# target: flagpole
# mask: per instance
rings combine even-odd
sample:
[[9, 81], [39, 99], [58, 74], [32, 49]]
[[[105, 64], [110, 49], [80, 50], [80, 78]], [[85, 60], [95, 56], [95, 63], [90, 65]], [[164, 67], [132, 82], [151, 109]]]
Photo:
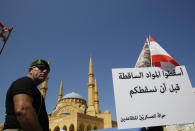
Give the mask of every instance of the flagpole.
[[150, 48], [150, 34], [147, 39], [148, 39], [148, 43], [150, 54], [150, 58], [151, 66], [152, 68], [152, 56]]
[[10, 31], [7, 38], [5, 42], [3, 42], [3, 45], [0, 50], [0, 56], [6, 43], [10, 35], [13, 28], [13, 26], [10, 30]]
[[0, 50], [0, 56], [5, 45], [4, 41], [3, 44], [3, 45]]

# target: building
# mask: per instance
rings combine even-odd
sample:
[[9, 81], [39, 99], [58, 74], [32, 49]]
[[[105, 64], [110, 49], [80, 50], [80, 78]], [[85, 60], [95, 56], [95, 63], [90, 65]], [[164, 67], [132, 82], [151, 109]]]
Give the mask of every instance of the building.
[[195, 124], [187, 124], [183, 126], [176, 125], [166, 126], [165, 130], [168, 131], [195, 131]]
[[4, 126], [3, 122], [1, 125], [0, 123], [0, 131], [2, 131], [2, 130]]
[[[103, 113], [100, 112], [99, 102], [98, 95], [98, 89], [96, 79], [94, 79], [93, 67], [92, 63], [92, 59], [90, 57], [89, 67], [88, 80], [89, 78], [88, 87], [88, 104], [87, 106], [87, 101], [81, 96], [75, 92], [69, 93], [63, 96], [63, 82], [61, 81], [58, 97], [58, 100], [55, 108], [52, 113], [48, 115], [49, 117], [49, 125], [50, 131], [58, 131], [62, 130], [71, 131], [84, 131], [100, 129], [116, 127], [117, 126], [117, 122], [111, 120], [111, 114], [108, 110]], [[40, 88], [41, 93], [45, 99], [48, 87], [47, 86], [48, 78], [47, 80], [43, 82], [41, 87]]]

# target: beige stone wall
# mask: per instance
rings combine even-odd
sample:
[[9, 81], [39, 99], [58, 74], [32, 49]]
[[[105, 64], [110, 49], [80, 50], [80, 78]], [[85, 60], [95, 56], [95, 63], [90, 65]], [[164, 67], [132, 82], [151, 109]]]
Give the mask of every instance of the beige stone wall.
[[75, 114], [67, 115], [63, 114], [65, 115], [62, 114], [61, 116], [51, 117], [49, 117], [49, 127], [51, 130], [52, 131], [56, 131], [54, 130], [58, 131], [58, 127], [60, 129], [64, 129], [66, 127], [68, 129], [72, 126], [74, 126], [75, 129], [77, 124], [76, 121], [77, 123], [77, 115]]
[[112, 127], [117, 127], [117, 121], [112, 121]]
[[71, 113], [78, 113], [76, 112], [80, 113], [84, 113], [86, 108], [87, 108], [86, 101], [81, 99], [73, 98], [69, 99], [71, 98], [66, 99], [68, 98], [64, 99], [61, 99], [57, 104], [56, 108], [52, 113], [52, 115], [57, 116], [55, 115], [60, 115], [63, 111], [67, 111]]
[[4, 126], [3, 122], [1, 125], [0, 123], [0, 131], [2, 131], [2, 130]]
[[195, 123], [193, 124], [189, 124], [182, 126], [176, 125], [166, 126], [166, 131], [195, 131]]
[[84, 131], [98, 129], [103, 129], [104, 127], [104, 120], [101, 118], [96, 117], [87, 115], [86, 114], [74, 113], [75, 114], [64, 115], [53, 117], [49, 117], [50, 130], [53, 131], [59, 131], [61, 129], [66, 129], [67, 131], [71, 131], [70, 128], [70, 127], [74, 127], [74, 131]]
[[84, 126], [84, 130], [83, 131], [91, 130], [102, 129], [104, 128], [104, 122], [102, 118], [100, 118], [96, 117], [83, 114], [78, 114], [78, 120], [77, 120], [78, 122], [78, 130], [80, 129], [79, 126], [80, 127]]
[[103, 114], [97, 114], [97, 117], [99, 117], [103, 119], [104, 121], [104, 129], [107, 128], [112, 128], [117, 126], [117, 123], [112, 121], [111, 117], [111, 113], [110, 112], [106, 112]]

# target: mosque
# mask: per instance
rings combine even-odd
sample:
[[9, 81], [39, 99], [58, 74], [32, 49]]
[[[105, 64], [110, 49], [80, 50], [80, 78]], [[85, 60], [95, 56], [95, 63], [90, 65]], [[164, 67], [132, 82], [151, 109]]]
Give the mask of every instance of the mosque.
[[[88, 104], [87, 106], [87, 101], [80, 95], [74, 92], [67, 94], [63, 96], [63, 82], [61, 81], [58, 97], [57, 103], [55, 108], [51, 114], [48, 114], [49, 120], [49, 127], [50, 131], [58, 131], [62, 130], [69, 131], [84, 131], [100, 129], [116, 127], [117, 126], [117, 122], [116, 121], [112, 121], [111, 117], [111, 113], [108, 110], [103, 113], [100, 112], [99, 102], [98, 95], [98, 91], [96, 79], [94, 79], [93, 67], [92, 62], [92, 58], [90, 57], [89, 67], [88, 80], [89, 78], [88, 87]], [[40, 91], [44, 98], [45, 100], [47, 89], [49, 88], [47, 87], [48, 77], [42, 84], [40, 88]]]

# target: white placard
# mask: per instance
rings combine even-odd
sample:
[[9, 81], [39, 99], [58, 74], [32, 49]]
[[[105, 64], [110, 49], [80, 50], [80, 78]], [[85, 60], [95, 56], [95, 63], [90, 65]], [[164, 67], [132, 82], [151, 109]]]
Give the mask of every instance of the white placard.
[[132, 68], [112, 69], [113, 80], [116, 109], [118, 126], [119, 129], [146, 127], [164, 125], [180, 124], [185, 123], [190, 123], [195, 122], [195, 101], [193, 93], [192, 88], [185, 66], [177, 66], [177, 67], [168, 71], [161, 68], [156, 67], [138, 68]]

